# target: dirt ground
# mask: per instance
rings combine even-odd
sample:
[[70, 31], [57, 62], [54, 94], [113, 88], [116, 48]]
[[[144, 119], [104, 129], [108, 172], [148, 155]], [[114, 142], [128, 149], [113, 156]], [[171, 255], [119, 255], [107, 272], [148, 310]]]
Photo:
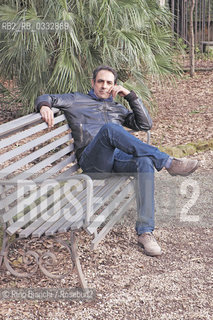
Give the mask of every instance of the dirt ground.
[[[213, 320], [213, 194], [212, 190], [213, 176], [213, 150], [208, 150], [194, 153], [190, 157], [200, 159], [200, 168], [189, 178], [182, 178], [178, 179], [169, 176], [167, 172], [163, 171], [156, 175], [156, 226], [155, 235], [163, 251], [162, 257], [154, 258], [144, 255], [143, 250], [137, 246], [137, 239], [134, 229], [136, 214], [135, 205], [131, 209], [128, 214], [107, 236], [95, 251], [91, 251], [89, 245], [91, 237], [82, 231], [78, 240], [80, 257], [89, 288], [95, 289], [96, 298], [90, 301], [81, 301], [59, 299], [55, 301], [21, 300], [1, 300], [0, 319], [26, 320], [30, 319], [65, 320], [95, 319], [100, 320], [165, 320]], [[152, 88], [154, 99], [158, 104], [158, 109], [153, 116], [152, 143], [157, 146], [174, 146], [196, 141], [210, 141], [213, 137], [213, 72], [198, 72], [192, 80], [187, 73], [173, 85], [168, 83], [161, 87], [153, 81]], [[74, 288], [79, 285], [76, 276], [70, 274], [62, 280], [49, 280], [38, 273], [29, 279], [16, 279], [5, 270], [0, 270], [0, 288]], [[71, 272], [71, 265], [68, 253], [64, 253], [61, 263], [65, 271]], [[188, 222], [183, 220], [185, 213], [188, 218]], [[144, 139], [144, 135], [136, 134], [139, 138]], [[198, 217], [194, 222], [189, 220], [193, 217]]]

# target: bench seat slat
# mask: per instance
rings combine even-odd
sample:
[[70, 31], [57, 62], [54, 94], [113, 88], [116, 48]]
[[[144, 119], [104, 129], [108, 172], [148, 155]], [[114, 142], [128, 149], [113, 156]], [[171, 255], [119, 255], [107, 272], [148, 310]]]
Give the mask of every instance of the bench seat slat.
[[[48, 216], [51, 216], [51, 224], [50, 221], [45, 221], [47, 222], [40, 221], [41, 223], [40, 227], [36, 230], [36, 233], [32, 236], [40, 237], [53, 223], [59, 219], [60, 219], [62, 213], [60, 212], [55, 212], [55, 208], [50, 208], [47, 212]], [[66, 206], [66, 203], [62, 199], [63, 205], [63, 210], [68, 208], [70, 211], [70, 206], [72, 205], [75, 211], [74, 204], [79, 201], [84, 198], [85, 198], [85, 189], [87, 193], [88, 191], [84, 187], [83, 191], [77, 193], [77, 191], [73, 190], [71, 194], [72, 198], [70, 200], [70, 194], [69, 192], [68, 202], [68, 206]], [[88, 186], [90, 191], [92, 191], [92, 184], [91, 186], [92, 181], [90, 178], [85, 175], [80, 175], [78, 174], [75, 176], [70, 177], [69, 181], [75, 181], [75, 186], [77, 185], [76, 180], [81, 182], [78, 183], [84, 183]], [[91, 206], [91, 202], [88, 202], [88, 205]], [[39, 219], [43, 219], [42, 215]], [[78, 198], [76, 199], [76, 194]], [[84, 209], [87, 210], [87, 208]]]
[[[117, 180], [114, 179], [115, 180], [108, 180], [107, 179], [107, 184], [101, 184], [105, 182], [106, 182], [106, 180], [99, 180], [97, 185], [93, 185], [93, 197], [95, 200], [93, 206], [93, 214], [105, 203], [107, 199], [106, 199], [108, 191], [111, 190], [115, 191], [115, 189], [113, 189], [115, 186], [115, 182], [117, 181], [117, 185], [116, 183], [117, 188], [119, 188], [119, 184]], [[60, 232], [64, 232], [70, 229], [71, 225], [71, 223], [70, 222], [63, 219], [63, 216], [61, 219], [61, 226], [59, 230]], [[101, 199], [101, 203], [99, 200], [99, 202], [95, 201], [99, 198]], [[84, 199], [83, 198], [82, 203], [86, 202], [86, 199]], [[64, 224], [63, 222], [64, 220]]]
[[31, 187], [31, 191], [30, 196], [26, 199], [22, 199], [18, 204], [18, 206], [16, 206], [12, 207], [9, 211], [4, 214], [3, 214], [2, 218], [4, 222], [5, 223], [9, 222], [12, 219], [18, 215], [22, 213], [18, 211], [19, 209], [22, 210], [24, 205], [26, 202], [27, 200], [27, 206], [32, 206], [31, 211], [35, 206], [36, 208], [36, 204], [35, 201], [41, 198], [47, 194], [46, 186], [37, 187], [34, 183]]
[[54, 206], [47, 210], [44, 210], [45, 208], [43, 210], [40, 217], [39, 217], [34, 221], [25, 229], [23, 230], [19, 233], [19, 237], [23, 237], [25, 238], [29, 236], [32, 232], [36, 230], [37, 236], [41, 236], [43, 230], [43, 234], [47, 228], [54, 223], [58, 219], [59, 211], [62, 208], [70, 202], [68, 200], [65, 195], [60, 201], [56, 201], [56, 197], [57, 197], [60, 190], [54, 194], [50, 199], [50, 202], [54, 200], [55, 201]]
[[[73, 223], [68, 220], [67, 220], [62, 216], [60, 220], [60, 227], [58, 228], [58, 232], [64, 232], [68, 231], [71, 227]], [[93, 193], [93, 197], [96, 198], [97, 198], [98, 191], [99, 192], [101, 191], [96, 187], [94, 185]], [[81, 203], [84, 207], [86, 203], [86, 198], [85, 197], [81, 199]], [[102, 187], [103, 193], [104, 195], [106, 190], [106, 185], [105, 187]], [[78, 220], [82, 219], [82, 215], [79, 215]], [[94, 205], [93, 208], [94, 210]], [[95, 213], [95, 210], [94, 211]]]
[[107, 223], [95, 237], [92, 241], [92, 245], [91, 246], [92, 249], [96, 249], [97, 246], [100, 242], [108, 233], [117, 222], [120, 221], [120, 220], [127, 210], [131, 204], [135, 199], [135, 195], [133, 193], [127, 200], [124, 204], [121, 205], [118, 210], [113, 217]]
[[45, 215], [49, 217], [49, 224], [54, 222], [50, 220], [55, 218], [53, 218], [54, 213], [55, 214], [60, 210], [62, 206], [67, 204], [66, 203], [65, 199], [62, 199], [60, 205], [58, 202], [55, 206], [54, 209], [52, 208], [48, 210], [45, 212], [28, 226], [24, 229], [19, 232], [19, 237], [22, 238], [26, 238], [32, 235], [33, 232], [35, 232], [37, 238], [43, 235], [46, 228], [45, 227], [45, 222], [47, 225], [47, 218], [45, 218]]
[[[113, 194], [122, 187], [126, 180], [126, 177], [118, 177], [114, 178], [110, 178], [105, 181], [107, 181], [107, 185], [102, 188], [100, 188], [98, 193], [96, 195], [96, 200], [94, 206], [94, 212], [97, 212], [107, 200], [109, 198], [113, 196]], [[94, 219], [94, 215], [90, 220], [92, 221]], [[102, 201], [98, 201], [98, 198], [102, 199], [100, 200]]]
[[[47, 221], [31, 234], [34, 237], [41, 237], [44, 233], [47, 235], [52, 235], [57, 232], [54, 230], [58, 230], [58, 224], [60, 224], [60, 219], [62, 216], [65, 217], [65, 215], [71, 217], [70, 219], [72, 222], [76, 221], [76, 216], [77, 212], [76, 212], [80, 207], [80, 203], [81, 199], [85, 198], [85, 190], [82, 190], [77, 196], [76, 194], [71, 204], [70, 202], [67, 207], [66, 205], [65, 205], [62, 210], [55, 212], [55, 210], [53, 215], [52, 216], [52, 220], [54, 221]], [[85, 206], [82, 214], [83, 216], [86, 209], [86, 207]]]
[[46, 231], [45, 232], [46, 235], [52, 235], [57, 232], [59, 232], [60, 227], [65, 223], [66, 223], [68, 220], [70, 224], [73, 224], [73, 222], [80, 220], [85, 217], [85, 215], [87, 208], [87, 191], [88, 190], [84, 189], [81, 191], [77, 191], [75, 192], [73, 201], [67, 205], [64, 209], [65, 209], [63, 213], [51, 227]]
[[[44, 184], [39, 187], [33, 182], [33, 184], [31, 184], [30, 191], [31, 192], [29, 197], [26, 199], [20, 199], [19, 204], [18, 202], [18, 207], [16, 206], [13, 207], [8, 211], [2, 215], [2, 220], [6, 223], [8, 222], [19, 214], [22, 213], [17, 211], [18, 208], [22, 209], [24, 205], [26, 202], [27, 200], [27, 205], [30, 206], [32, 205], [33, 207], [37, 205], [34, 205], [35, 201], [37, 201], [43, 197], [45, 197], [47, 192], [51, 192], [50, 191], [50, 189], [47, 191], [47, 184]], [[47, 180], [48, 184], [54, 185], [54, 182], [57, 187], [58, 183], [57, 180], [53, 180]], [[28, 190], [24, 191], [27, 192], [27, 191]]]
[[[76, 185], [76, 180], [72, 179], [67, 183], [61, 185], [54, 180], [52, 182], [50, 179], [49, 184], [52, 185], [53, 183], [52, 189], [47, 191], [46, 186], [41, 187], [39, 190], [39, 195], [40, 201], [36, 206], [35, 201], [36, 200], [34, 197], [35, 193], [32, 193], [31, 197], [31, 201], [27, 199], [27, 203], [32, 206], [30, 212], [26, 213], [23, 218], [21, 217], [15, 222], [13, 222], [11, 226], [7, 229], [9, 234], [11, 235], [18, 231], [19, 229], [24, 227], [30, 223], [34, 223], [34, 229], [37, 224], [37, 227], [49, 220], [50, 223], [50, 220], [53, 225], [57, 219], [58, 213], [59, 210], [63, 210], [67, 204], [69, 207], [75, 204], [76, 201], [75, 196], [70, 193], [70, 189]], [[47, 197], [47, 192], [54, 191], [54, 194]], [[5, 221], [8, 219], [8, 215], [6, 213], [3, 217]], [[27, 232], [22, 232], [22, 236], [30, 231], [27, 227]], [[34, 219], [41, 214], [41, 216], [35, 222]], [[48, 207], [50, 204], [54, 204], [49, 210]], [[72, 195], [73, 201], [70, 199], [70, 195]], [[85, 194], [81, 197], [85, 197]], [[32, 204], [29, 202], [33, 201]], [[34, 191], [37, 192], [37, 190]]]
[[[83, 228], [84, 223], [84, 219], [83, 219], [81, 220], [80, 220], [76, 222], [74, 222], [71, 226], [70, 230], [77, 230], [81, 228]], [[59, 233], [61, 232], [60, 230]], [[63, 230], [62, 232], [64, 232]]]
[[[68, 231], [71, 227], [73, 223], [73, 219], [70, 219], [72, 220], [66, 218], [66, 215], [63, 214], [49, 230], [44, 233], [47, 235], [52, 235], [56, 232], [63, 232]], [[80, 198], [78, 195], [78, 202], [80, 202], [82, 206], [83, 210], [83, 214], [78, 212], [75, 215], [75, 220], [79, 221], [80, 220], [85, 216], [86, 204], [86, 191], [82, 192], [81, 191]], [[94, 198], [95, 196], [96, 198], [98, 189], [94, 187], [93, 194]], [[74, 208], [68, 213], [72, 215], [74, 210], [75, 212], [75, 208]], [[101, 181], [99, 181], [98, 184], [99, 186]]]
[[[124, 178], [120, 178], [120, 182], [116, 179], [112, 179], [108, 178], [110, 179], [104, 180], [107, 184], [99, 186], [101, 185], [94, 186], [93, 195], [94, 199], [96, 199], [100, 198], [102, 202], [95, 202], [93, 206], [93, 217], [97, 210], [105, 204], [108, 200], [110, 194], [110, 196], [114, 193], [122, 186], [124, 182]], [[72, 224], [69, 220], [65, 220], [63, 216], [60, 220], [61, 225], [58, 231], [61, 232], [65, 232], [69, 230], [72, 226]], [[83, 205], [86, 201], [84, 198], [82, 202]]]
[[123, 187], [122, 191], [114, 198], [102, 212], [100, 216], [99, 214], [87, 228], [86, 226], [86, 230], [91, 234], [95, 233], [97, 229], [108, 217], [111, 213], [121, 202], [127, 195], [129, 192], [134, 193], [134, 187], [132, 183], [132, 181], [129, 181], [127, 185]]
[[[30, 212], [26, 213], [22, 219], [22, 217], [12, 224], [12, 226], [8, 227], [8, 233], [11, 235], [18, 231], [19, 229], [24, 227], [30, 222], [34, 220], [42, 211], [46, 211], [48, 206], [53, 203], [59, 205], [62, 203], [60, 199], [61, 198], [63, 186], [61, 188], [59, 184], [54, 186], [53, 186], [52, 190], [55, 193], [47, 198], [46, 197], [47, 192], [46, 187], [45, 187], [43, 191], [45, 193], [42, 193], [42, 188], [39, 189], [39, 197], [41, 198], [41, 202], [37, 205], [34, 205], [34, 208], [31, 209]], [[33, 202], [35, 201], [34, 194], [32, 194]], [[67, 190], [63, 190], [64, 193]], [[67, 200], [66, 203], [68, 202]]]
[[[42, 235], [42, 233], [39, 233], [39, 228], [46, 230], [44, 225], [46, 224], [49, 219], [49, 223], [51, 221], [52, 225], [55, 222], [58, 214], [58, 211], [65, 206], [68, 202], [68, 201], [65, 196], [64, 198], [54, 204], [54, 206], [47, 210], [43, 210], [40, 217], [39, 217], [34, 221], [25, 229], [20, 232], [19, 235], [21, 237], [28, 237], [35, 229], [38, 234], [38, 236]], [[58, 195], [56, 194], [53, 196], [55, 197]], [[56, 216], [54, 215], [57, 214]]]

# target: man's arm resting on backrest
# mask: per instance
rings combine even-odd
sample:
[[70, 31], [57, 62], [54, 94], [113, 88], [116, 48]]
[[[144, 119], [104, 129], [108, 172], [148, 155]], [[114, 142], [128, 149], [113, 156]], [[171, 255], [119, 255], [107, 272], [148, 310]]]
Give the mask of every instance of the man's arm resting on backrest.
[[62, 110], [65, 110], [70, 107], [70, 106], [74, 100], [74, 96], [73, 92], [68, 94], [45, 94], [38, 97], [35, 101], [35, 107], [36, 111], [41, 113], [43, 120], [47, 123], [50, 128], [54, 125], [54, 114], [50, 108], [55, 107]]
[[134, 130], [139, 131], [143, 130], [146, 131], [150, 130], [152, 126], [152, 120], [148, 112], [148, 111], [141, 100], [137, 96], [134, 91], [131, 91], [128, 95], [124, 97], [128, 102], [132, 110], [133, 111], [128, 114], [126, 119], [124, 125]]

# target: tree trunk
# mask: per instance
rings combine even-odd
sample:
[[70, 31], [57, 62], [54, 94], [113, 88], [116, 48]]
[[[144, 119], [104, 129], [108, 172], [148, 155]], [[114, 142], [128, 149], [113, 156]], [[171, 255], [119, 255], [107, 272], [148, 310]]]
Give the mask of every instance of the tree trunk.
[[190, 13], [190, 76], [193, 77], [195, 72], [195, 48], [194, 35], [193, 20], [193, 16], [195, 4], [195, 0], [191, 0]]

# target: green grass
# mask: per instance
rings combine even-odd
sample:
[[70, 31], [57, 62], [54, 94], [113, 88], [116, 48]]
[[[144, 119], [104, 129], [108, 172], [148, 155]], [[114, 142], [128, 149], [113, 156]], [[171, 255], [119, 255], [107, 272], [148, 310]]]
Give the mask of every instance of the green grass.
[[192, 155], [197, 152], [202, 152], [210, 150], [213, 150], [213, 139], [209, 139], [211, 140], [205, 140], [193, 142], [188, 143], [184, 145], [172, 146], [163, 146], [159, 147], [160, 150], [169, 154], [174, 157], [178, 157], [179, 158], [187, 156]]

